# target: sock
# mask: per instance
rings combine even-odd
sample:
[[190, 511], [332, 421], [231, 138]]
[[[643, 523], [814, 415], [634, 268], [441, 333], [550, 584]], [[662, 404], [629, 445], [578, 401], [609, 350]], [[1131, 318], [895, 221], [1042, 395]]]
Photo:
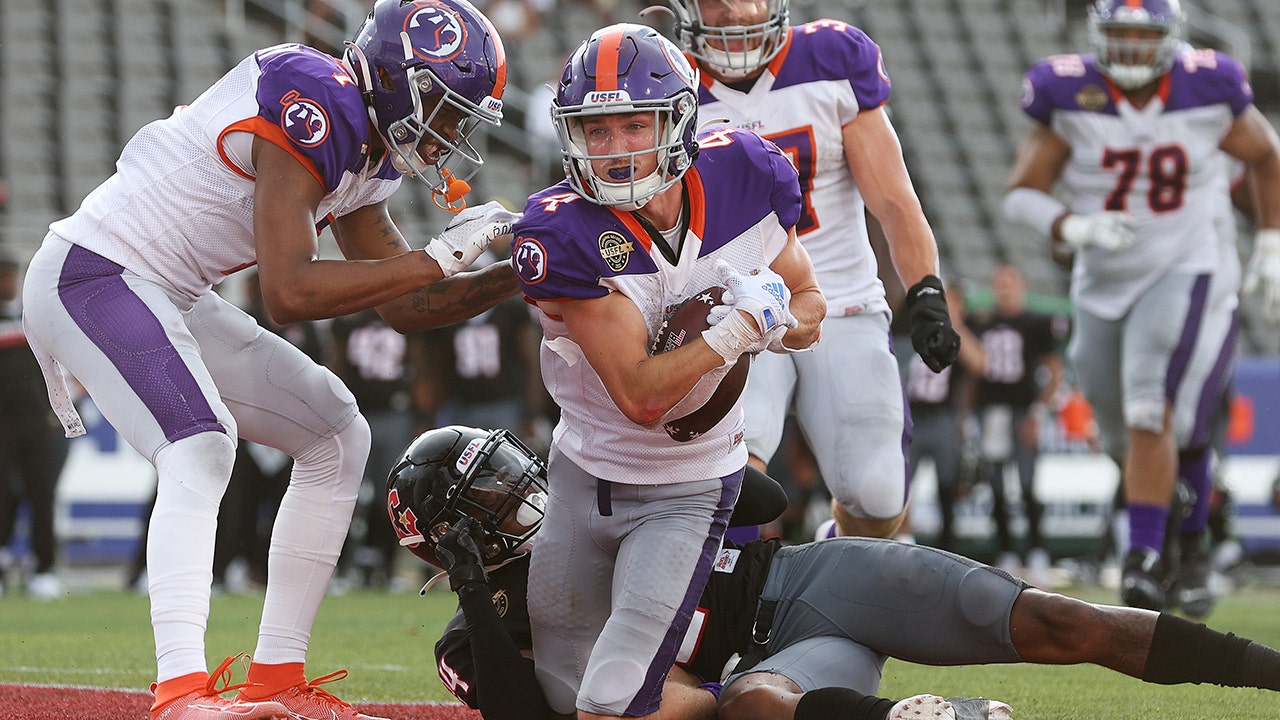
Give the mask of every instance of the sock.
[[1160, 552], [1162, 548], [1169, 511], [1167, 507], [1138, 503], [1128, 503], [1130, 549], [1144, 548]]
[[1280, 691], [1280, 654], [1268, 647], [1230, 633], [1224, 635], [1205, 626], [1162, 612], [1157, 621], [1142, 676], [1143, 681], [1160, 684], [1201, 683], [1205, 682], [1228, 687], [1253, 687]]
[[207, 686], [208, 672], [195, 672], [159, 682], [153, 688], [155, 699], [150, 709], [154, 712], [175, 700], [192, 692], [201, 691]]
[[803, 694], [797, 704], [794, 715], [794, 720], [884, 720], [895, 703], [887, 699], [865, 695], [855, 690], [837, 687], [827, 687], [807, 692]]
[[330, 438], [321, 438], [308, 448], [295, 452], [289, 487], [280, 504], [270, 539], [267, 584], [257, 642], [252, 655], [255, 661], [276, 665], [304, 662], [313, 623], [347, 536], [362, 479], [363, 470], [370, 446], [370, 428], [364, 417], [357, 414], [346, 428]]
[[1180, 525], [1181, 534], [1192, 534], [1200, 532], [1207, 526], [1210, 502], [1212, 493], [1212, 480], [1210, 472], [1210, 454], [1205, 450], [1179, 452], [1178, 476], [1195, 494], [1194, 503]]
[[247, 675], [249, 686], [240, 690], [240, 695], [250, 700], [261, 700], [275, 695], [289, 688], [305, 684], [304, 664], [300, 662], [275, 664], [251, 662]]

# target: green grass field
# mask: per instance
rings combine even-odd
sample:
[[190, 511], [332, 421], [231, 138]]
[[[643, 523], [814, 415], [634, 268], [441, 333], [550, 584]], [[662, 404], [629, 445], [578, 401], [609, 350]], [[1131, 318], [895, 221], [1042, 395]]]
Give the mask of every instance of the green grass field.
[[[1280, 696], [1273, 693], [1202, 686], [1155, 687], [1096, 667], [998, 666], [935, 668], [889, 661], [880, 694], [893, 698], [924, 692], [948, 695], [981, 695], [1010, 702], [1019, 720], [1146, 720], [1195, 718], [1269, 720], [1280, 716]], [[59, 684], [141, 690], [153, 680], [152, 644], [145, 597], [118, 592], [96, 592], [43, 604], [20, 597], [0, 597], [0, 683]], [[453, 610], [453, 595], [442, 590], [427, 595], [360, 592], [326, 598], [314, 630], [307, 669], [312, 677], [345, 667], [352, 675], [331, 689], [347, 700], [357, 702], [452, 701], [437, 679], [432, 653], [434, 640]], [[1280, 648], [1280, 588], [1241, 590], [1219, 604], [1209, 624]], [[208, 637], [211, 667], [228, 654], [253, 651], [262, 595], [214, 597]], [[1111, 593], [1085, 588], [1076, 593], [1095, 601], [1111, 601]]]

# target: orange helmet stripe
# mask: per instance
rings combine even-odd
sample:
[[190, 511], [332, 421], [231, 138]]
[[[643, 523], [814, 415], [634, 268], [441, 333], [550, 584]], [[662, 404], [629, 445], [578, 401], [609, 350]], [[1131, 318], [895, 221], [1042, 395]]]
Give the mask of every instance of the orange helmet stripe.
[[484, 23], [486, 29], [494, 44], [495, 63], [497, 75], [491, 96], [496, 99], [501, 99], [507, 80], [507, 65], [504, 46], [500, 37], [491, 22], [483, 13], [477, 12], [476, 16]]
[[621, 28], [605, 34], [599, 38], [596, 61], [596, 89], [600, 91], [616, 90], [618, 86], [618, 76], [620, 48], [624, 32]]

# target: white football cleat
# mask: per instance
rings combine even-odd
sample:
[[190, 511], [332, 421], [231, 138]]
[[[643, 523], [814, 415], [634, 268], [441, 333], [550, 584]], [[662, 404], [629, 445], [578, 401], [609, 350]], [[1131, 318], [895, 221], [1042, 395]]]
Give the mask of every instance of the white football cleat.
[[928, 694], [921, 694], [900, 701], [890, 709], [887, 720], [957, 720], [957, 716], [951, 702], [939, 696]]
[[956, 720], [1012, 720], [1012, 709], [1008, 704], [998, 701], [983, 698], [951, 697], [946, 700], [951, 704]]

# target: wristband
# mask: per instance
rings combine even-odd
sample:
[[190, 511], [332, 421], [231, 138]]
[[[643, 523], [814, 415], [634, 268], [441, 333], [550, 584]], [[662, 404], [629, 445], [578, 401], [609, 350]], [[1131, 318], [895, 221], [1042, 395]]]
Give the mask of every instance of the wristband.
[[1049, 194], [1039, 190], [1025, 187], [1018, 187], [1006, 193], [1003, 202], [1004, 215], [1009, 219], [1028, 226], [1047, 238], [1052, 239], [1052, 226], [1057, 218], [1069, 211], [1064, 204]]
[[704, 690], [711, 693], [717, 700], [719, 699], [724, 686], [720, 682], [708, 681], [698, 686], [698, 689]]

